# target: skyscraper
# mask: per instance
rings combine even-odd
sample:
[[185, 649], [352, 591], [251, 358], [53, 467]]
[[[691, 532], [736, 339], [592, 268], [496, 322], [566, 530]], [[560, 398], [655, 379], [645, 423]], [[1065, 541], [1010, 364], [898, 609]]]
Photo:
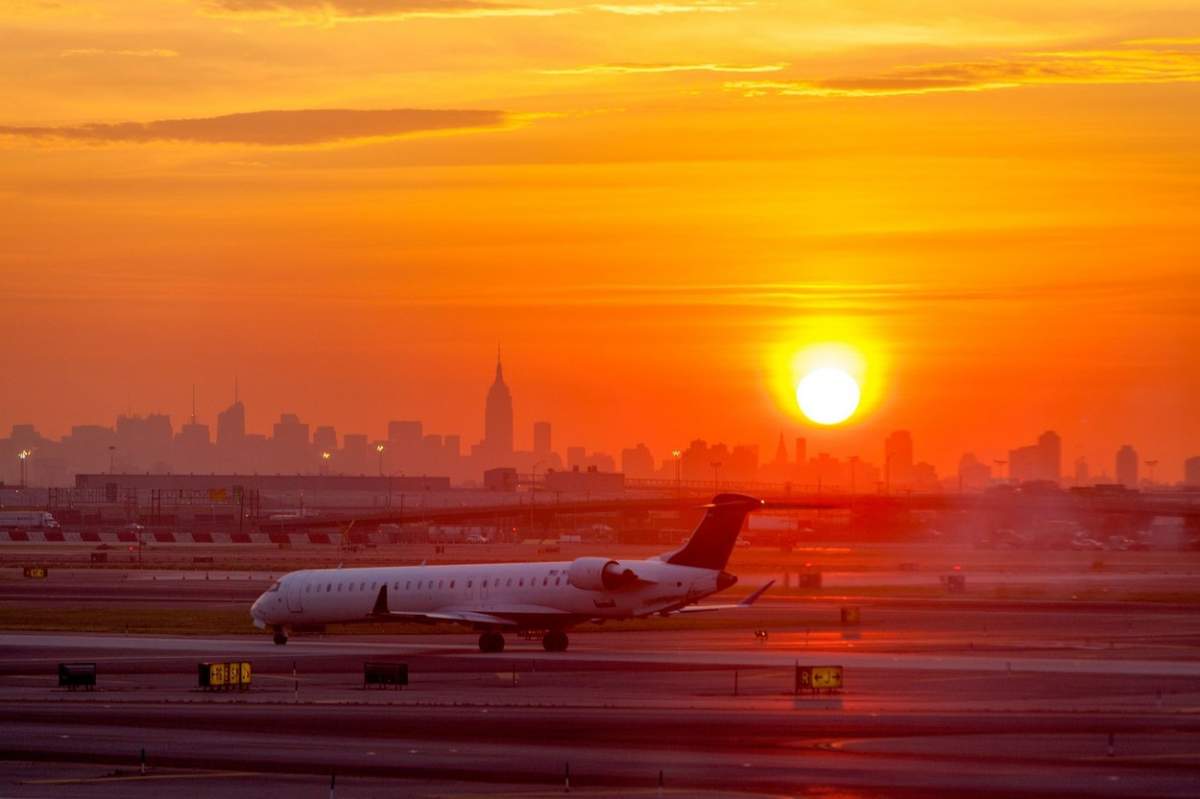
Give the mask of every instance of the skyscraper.
[[885, 441], [885, 466], [884, 477], [888, 489], [911, 487], [914, 480], [913, 444], [910, 432], [905, 430], [892, 432]]
[[1038, 439], [1037, 445], [1038, 451], [1038, 474], [1037, 479], [1051, 481], [1057, 483], [1061, 481], [1061, 438], [1055, 431], [1045, 431]]
[[551, 424], [546, 421], [539, 421], [534, 423], [533, 428], [533, 452], [537, 455], [548, 455], [551, 451], [552, 447], [551, 430]]
[[1115, 463], [1116, 480], [1127, 488], [1136, 489], [1138, 485], [1139, 459], [1136, 451], [1130, 444], [1125, 444], [1117, 451]]
[[216, 444], [221, 447], [240, 447], [246, 435], [245, 405], [240, 401], [236, 380], [235, 382], [234, 403], [226, 409], [217, 414], [217, 429]]
[[513, 411], [511, 394], [508, 387], [504, 381], [499, 352], [497, 352], [495, 379], [488, 392], [485, 409], [485, 433], [482, 447], [493, 457], [511, 455], [514, 450]]

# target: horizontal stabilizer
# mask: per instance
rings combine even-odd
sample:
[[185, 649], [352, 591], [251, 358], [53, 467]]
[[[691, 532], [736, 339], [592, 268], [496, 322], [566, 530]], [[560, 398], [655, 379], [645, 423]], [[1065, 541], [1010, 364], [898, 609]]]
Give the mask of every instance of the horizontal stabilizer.
[[676, 611], [678, 613], [692, 613], [744, 609], [751, 606], [774, 584], [775, 580], [771, 580], [738, 603], [726, 604], [711, 604], [686, 606]]

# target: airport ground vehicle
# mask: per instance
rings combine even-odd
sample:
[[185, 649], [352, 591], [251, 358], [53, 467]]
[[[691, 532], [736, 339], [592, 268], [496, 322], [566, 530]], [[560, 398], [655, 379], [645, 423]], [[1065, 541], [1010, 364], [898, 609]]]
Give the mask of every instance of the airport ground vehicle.
[[43, 511], [0, 511], [0, 529], [58, 529], [60, 525], [51, 513]]

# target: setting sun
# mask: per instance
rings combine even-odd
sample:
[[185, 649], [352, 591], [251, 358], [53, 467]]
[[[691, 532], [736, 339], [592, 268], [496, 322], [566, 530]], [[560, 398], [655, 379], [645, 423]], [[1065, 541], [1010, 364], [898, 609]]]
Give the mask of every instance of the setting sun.
[[856, 381], [846, 372], [840, 369], [827, 367], [814, 370], [804, 377], [797, 386], [796, 393], [798, 403], [805, 416], [817, 424], [828, 425], [840, 423], [850, 417], [857, 408], [860, 400], [860, 390]]

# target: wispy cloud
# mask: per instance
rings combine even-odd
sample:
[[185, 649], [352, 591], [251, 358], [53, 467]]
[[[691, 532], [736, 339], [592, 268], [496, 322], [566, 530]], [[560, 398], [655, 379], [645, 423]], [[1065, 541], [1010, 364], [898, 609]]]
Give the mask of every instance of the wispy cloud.
[[769, 73], [781, 71], [786, 68], [787, 64], [742, 65], [732, 64], [704, 63], [683, 64], [679, 63], [619, 63], [589, 65], [574, 67], [538, 70], [539, 74], [558, 75], [606, 75], [655, 74], [689, 72], [735, 73]]
[[691, 2], [625, 4], [598, 4], [591, 7], [596, 10], [608, 13], [630, 16], [651, 16], [677, 14], [712, 13], [729, 13], [736, 12], [755, 4], [741, 0], [695, 0]]
[[676, 14], [731, 13], [755, 4], [752, 0], [678, 0], [672, 3], [653, 2], [643, 3], [602, 3], [571, 5], [538, 5], [498, 2], [491, 0], [203, 0], [209, 13], [221, 16], [284, 18], [295, 22], [315, 24], [416, 19], [463, 19], [497, 17], [552, 17], [592, 12], [628, 16], [658, 16]]
[[280, 17], [313, 22], [360, 21], [419, 18], [538, 17], [553, 16], [565, 13], [574, 13], [574, 9], [545, 8], [479, 0], [205, 0], [210, 13], [235, 16]]
[[822, 97], [879, 97], [957, 92], [974, 92], [1033, 85], [1062, 84], [1144, 84], [1200, 81], [1200, 49], [1117, 48], [1026, 53], [1008, 58], [930, 64], [900, 67], [881, 74], [846, 78], [728, 82], [725, 87], [751, 96], [770, 95]]
[[59, 57], [77, 57], [103, 56], [146, 58], [173, 58], [179, 55], [178, 51], [162, 48], [136, 49], [77, 48], [59, 51]]
[[436, 110], [414, 109], [370, 110], [324, 109], [320, 110], [262, 111], [203, 118], [161, 120], [148, 122], [99, 123], [57, 127], [0, 126], [0, 136], [98, 143], [172, 141], [198, 143], [231, 143], [270, 146], [298, 146], [383, 138], [394, 138], [430, 132], [492, 128], [502, 125], [508, 119], [504, 112], [484, 110]]

